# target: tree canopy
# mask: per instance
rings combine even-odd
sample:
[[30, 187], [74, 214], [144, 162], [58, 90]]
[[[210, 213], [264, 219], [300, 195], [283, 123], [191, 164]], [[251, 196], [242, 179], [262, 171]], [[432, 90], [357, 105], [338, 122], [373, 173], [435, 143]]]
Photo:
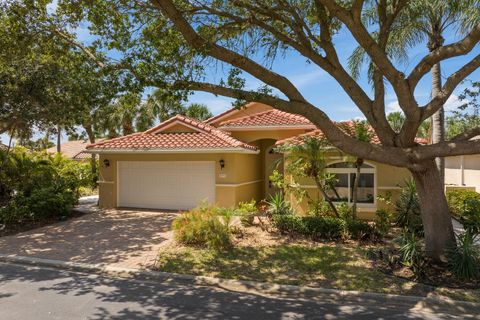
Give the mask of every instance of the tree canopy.
[[[455, 34], [448, 42], [441, 42], [432, 49], [425, 47], [406, 68], [398, 65], [389, 50], [389, 44], [393, 43], [411, 5], [420, 4], [420, 0], [365, 1], [303, 0], [153, 0], [147, 1], [125, 0], [103, 1], [60, 0], [54, 14], [41, 10], [38, 17], [46, 27], [41, 33], [49, 36], [55, 34], [75, 47], [102, 67], [121, 70], [123, 76], [139, 88], [150, 86], [161, 88], [169, 94], [184, 97], [191, 91], [202, 91], [237, 99], [240, 104], [246, 101], [255, 101], [265, 103], [284, 111], [303, 115], [320, 128], [331, 143], [340, 150], [356, 157], [407, 168], [415, 179], [422, 207], [422, 216], [428, 252], [432, 258], [440, 259], [455, 240], [441, 181], [434, 159], [440, 157], [480, 153], [480, 140], [469, 140], [480, 133], [479, 125], [464, 131], [448, 140], [426, 145], [417, 144], [415, 138], [421, 125], [441, 108], [461, 82], [480, 67], [480, 55], [477, 50], [480, 39], [480, 25], [476, 13], [480, 8], [479, 0], [452, 1], [446, 0], [431, 0], [441, 6], [457, 4], [461, 14], [469, 16], [468, 23], [462, 24], [462, 33]], [[345, 133], [330, 118], [322, 107], [310, 101], [288, 77], [272, 68], [272, 62], [293, 52], [329, 74], [348, 96], [375, 131], [381, 143], [360, 140]], [[347, 70], [346, 63], [339, 58], [339, 51], [344, 49], [334, 41], [340, 32], [347, 32], [363, 51], [372, 63], [370, 88], [365, 88]], [[426, 103], [420, 103], [415, 94], [421, 80], [432, 73], [433, 66], [458, 57], [464, 57], [465, 61], [449, 74], [445, 74], [445, 80]], [[386, 96], [387, 90], [392, 90], [405, 117], [401, 127], [394, 130], [387, 119]], [[97, 38], [90, 47], [64, 32], [83, 23], [88, 25], [88, 30]], [[208, 77], [208, 69], [215, 64], [229, 71], [223, 78]], [[241, 76], [248, 74], [261, 82], [260, 88], [250, 90]], [[406, 43], [400, 48], [408, 55], [412, 48]], [[28, 4], [35, 7], [45, 2], [29, 0]], [[406, 22], [409, 27], [418, 28], [415, 24]]]

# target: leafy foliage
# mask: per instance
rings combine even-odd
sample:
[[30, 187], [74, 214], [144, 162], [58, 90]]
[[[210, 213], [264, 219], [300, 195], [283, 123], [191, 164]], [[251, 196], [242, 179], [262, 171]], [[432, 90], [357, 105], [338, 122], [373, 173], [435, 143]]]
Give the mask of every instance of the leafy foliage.
[[267, 201], [268, 209], [268, 213], [273, 216], [274, 215], [287, 215], [292, 213], [292, 210], [289, 202], [285, 200], [284, 196], [282, 193], [278, 192], [273, 195], [271, 195], [269, 200]]
[[0, 161], [3, 165], [0, 175], [0, 223], [10, 226], [14, 224], [20, 224], [32, 221], [37, 221], [54, 218], [62, 218], [69, 215], [70, 211], [77, 202], [79, 195], [79, 188], [90, 186], [92, 180], [89, 162], [82, 163], [66, 159], [59, 155], [51, 156], [41, 152], [32, 153], [23, 148], [19, 147], [14, 149], [8, 154], [0, 151]]
[[405, 230], [398, 240], [399, 240], [401, 246], [400, 250], [401, 254], [401, 261], [406, 267], [410, 268], [416, 278], [422, 278], [425, 272], [426, 262], [425, 255], [421, 244], [419, 239], [416, 234], [409, 231]]
[[451, 213], [460, 220], [464, 227], [474, 233], [480, 233], [480, 194], [474, 191], [461, 189], [456, 190], [449, 190], [446, 195], [449, 207]]
[[383, 236], [387, 235], [391, 227], [392, 216], [391, 212], [385, 209], [380, 209], [375, 212], [375, 227], [378, 233]]
[[400, 193], [399, 197], [395, 203], [396, 223], [399, 227], [405, 228], [414, 233], [418, 235], [423, 235], [423, 227], [421, 217], [421, 212], [419, 200], [416, 190], [415, 182], [411, 179], [405, 181]]
[[255, 216], [259, 213], [256, 206], [256, 202], [257, 201], [253, 200], [249, 202], [240, 202], [237, 209], [236, 210], [236, 215], [237, 213], [240, 217], [241, 224], [245, 226], [249, 226], [253, 225]]
[[223, 250], [231, 247], [232, 243], [230, 226], [224, 218], [231, 216], [226, 214], [222, 210], [216, 207], [206, 205], [202, 205], [182, 214], [174, 219], [172, 226], [175, 239], [179, 242], [186, 245], [203, 246], [216, 250]]
[[476, 243], [478, 236], [469, 231], [457, 236], [457, 245], [451, 249], [449, 260], [451, 270], [457, 277], [468, 280], [480, 278], [480, 250]]
[[452, 112], [452, 116], [447, 118], [447, 130], [446, 137], [451, 138], [466, 131], [466, 130], [480, 126], [480, 81], [472, 82], [472, 83], [470, 88], [466, 88], [459, 96], [459, 100], [465, 102]]

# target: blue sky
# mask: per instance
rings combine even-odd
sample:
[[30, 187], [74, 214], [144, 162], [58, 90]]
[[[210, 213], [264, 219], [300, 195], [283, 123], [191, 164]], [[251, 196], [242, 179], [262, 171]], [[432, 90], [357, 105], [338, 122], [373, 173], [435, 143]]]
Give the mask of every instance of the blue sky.
[[[273, 70], [285, 76], [294, 83], [306, 98], [316, 106], [324, 111], [334, 120], [343, 120], [355, 118], [363, 118], [362, 114], [338, 84], [327, 73], [294, 52], [289, 52], [285, 56], [279, 55], [272, 65]], [[189, 102], [197, 102], [206, 104], [214, 115], [231, 108], [232, 99], [201, 92], [190, 95]], [[347, 30], [343, 30], [333, 38], [341, 61], [346, 66], [348, 57], [355, 48], [357, 44]], [[480, 47], [476, 47], [469, 55], [445, 61], [442, 65], [442, 75], [444, 79], [472, 58], [480, 53]], [[398, 68], [408, 74], [413, 67], [427, 52], [425, 44], [423, 43], [412, 49], [407, 64], [397, 64]], [[422, 104], [428, 101], [430, 89], [430, 76], [426, 75], [421, 81], [416, 91], [416, 99]], [[458, 100], [458, 95], [469, 83], [464, 83], [458, 87], [454, 94], [446, 103], [445, 110], [451, 111], [461, 104]], [[222, 67], [212, 68], [207, 71], [206, 80], [215, 81], [224, 77], [228, 67]], [[391, 88], [387, 88], [386, 102], [388, 112], [399, 110], [397, 100]], [[88, 44], [95, 38], [90, 35], [87, 26], [76, 29], [77, 36], [80, 41]], [[247, 89], [255, 89], [263, 85], [260, 81], [248, 75], [244, 75]], [[367, 70], [363, 69], [360, 84], [368, 94], [372, 93], [371, 87], [365, 76]], [[446, 36], [446, 43], [458, 40], [461, 36], [450, 30]], [[480, 69], [469, 76], [467, 80], [480, 81]], [[6, 137], [2, 137], [2, 141], [6, 142]]]

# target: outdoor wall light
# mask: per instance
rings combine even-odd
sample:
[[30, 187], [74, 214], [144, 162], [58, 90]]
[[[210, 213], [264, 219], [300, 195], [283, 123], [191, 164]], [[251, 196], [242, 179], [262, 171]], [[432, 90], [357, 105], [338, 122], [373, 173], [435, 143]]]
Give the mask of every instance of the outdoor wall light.
[[223, 170], [225, 166], [225, 162], [222, 158], [220, 161], [219, 159], [220, 168]]
[[108, 159], [104, 159], [103, 162], [104, 167], [109, 167], [110, 165], [110, 163]]

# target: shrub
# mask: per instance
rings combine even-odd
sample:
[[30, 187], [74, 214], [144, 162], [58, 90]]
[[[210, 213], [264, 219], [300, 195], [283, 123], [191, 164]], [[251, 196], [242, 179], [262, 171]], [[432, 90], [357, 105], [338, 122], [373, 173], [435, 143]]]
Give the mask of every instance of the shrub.
[[418, 236], [423, 236], [423, 227], [421, 217], [421, 213], [419, 199], [416, 190], [415, 182], [411, 179], [405, 181], [405, 185], [402, 187], [401, 192], [398, 199], [395, 204], [396, 220], [396, 224], [401, 227], [406, 229], [414, 233]]
[[257, 201], [253, 200], [249, 202], [240, 202], [236, 211], [236, 213], [240, 216], [240, 220], [243, 226], [250, 226], [254, 224], [254, 219], [258, 212], [256, 205], [256, 202]]
[[280, 232], [285, 233], [293, 233], [298, 234], [305, 235], [306, 231], [305, 226], [301, 217], [295, 215], [289, 214], [277, 214], [272, 216], [272, 223]]
[[228, 248], [232, 246], [231, 237], [231, 231], [227, 223], [223, 221], [222, 217], [217, 209], [213, 207], [201, 206], [182, 214], [174, 219], [172, 226], [175, 239], [179, 242], [186, 245], [205, 246], [211, 249], [220, 250]]
[[375, 212], [375, 228], [378, 233], [382, 236], [383, 236], [387, 235], [390, 229], [391, 225], [391, 220], [392, 216], [390, 212], [390, 211], [384, 209], [380, 209]]
[[449, 264], [452, 271], [457, 277], [468, 280], [480, 278], [480, 250], [475, 244], [477, 236], [468, 231], [457, 236], [457, 245], [450, 251]]
[[345, 220], [353, 219], [353, 214], [352, 209], [346, 202], [343, 202], [336, 204], [337, 211], [339, 215], [339, 217]]
[[480, 201], [480, 194], [472, 190], [460, 189], [451, 190], [447, 191], [446, 196], [448, 204], [451, 214], [459, 218], [462, 217], [464, 211], [468, 200], [476, 199], [476, 200]]
[[460, 190], [452, 190], [447, 192], [447, 199], [449, 207], [451, 214], [455, 216], [459, 219], [466, 229], [470, 230], [470, 232], [478, 234], [480, 231], [480, 193], [475, 192], [475, 191], [458, 189]]
[[418, 238], [415, 233], [405, 230], [399, 239], [401, 246], [400, 250], [401, 254], [401, 258], [402, 264], [409, 268], [417, 279], [423, 277], [425, 273], [426, 261], [423, 249]]
[[315, 240], [320, 239], [332, 240], [341, 238], [345, 227], [345, 222], [341, 219], [333, 217], [328, 217], [308, 216], [302, 218], [306, 235], [310, 237]]
[[339, 218], [316, 216], [308, 216], [302, 217], [294, 215], [274, 215], [272, 219], [274, 225], [280, 232], [297, 234], [312, 238], [314, 240], [324, 239], [329, 240], [338, 239], [342, 237], [345, 222]]
[[282, 215], [291, 214], [292, 210], [289, 202], [285, 200], [283, 194], [281, 193], [277, 193], [275, 194], [270, 196], [270, 198], [267, 202], [268, 208], [268, 213], [273, 216], [274, 215]]
[[63, 218], [69, 215], [71, 210], [78, 200], [80, 186], [87, 184], [87, 178], [83, 173], [90, 176], [89, 170], [82, 164], [63, 158], [59, 155], [53, 157], [41, 152], [28, 152], [22, 147], [12, 149], [8, 156], [4, 153], [2, 157], [4, 166], [0, 175], [3, 184], [8, 185], [8, 188], [2, 188], [2, 200], [3, 206], [0, 210], [0, 223], [7, 226], [29, 222], [55, 218]]
[[373, 227], [368, 223], [364, 221], [359, 220], [355, 220], [349, 219], [350, 220], [346, 220], [345, 224], [346, 230], [347, 231], [350, 238], [357, 240], [368, 239], [373, 239], [375, 236], [375, 231]]

